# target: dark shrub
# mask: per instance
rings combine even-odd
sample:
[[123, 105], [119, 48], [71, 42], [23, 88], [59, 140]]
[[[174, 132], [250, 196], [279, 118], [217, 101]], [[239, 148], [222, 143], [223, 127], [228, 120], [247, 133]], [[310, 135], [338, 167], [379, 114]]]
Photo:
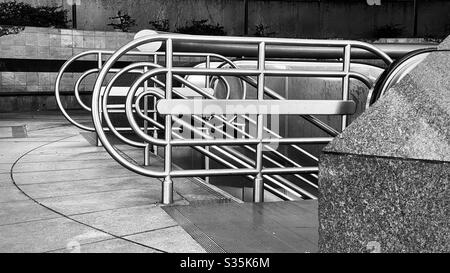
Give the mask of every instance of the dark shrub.
[[124, 32], [128, 32], [130, 27], [136, 26], [135, 19], [133, 19], [126, 13], [122, 14], [122, 12], [120, 11], [118, 11], [117, 16], [108, 18], [114, 22], [107, 24], [115, 29], [118, 29]]
[[192, 20], [191, 25], [186, 25], [182, 27], [177, 28], [175, 32], [184, 34], [203, 35], [211, 35], [222, 36], [226, 35], [226, 32], [224, 31], [224, 27], [217, 24], [216, 25], [208, 24], [208, 20], [207, 19], [204, 19], [200, 20]]
[[6, 2], [0, 3], [0, 25], [29, 26], [42, 27], [46, 27], [67, 28], [67, 10], [62, 9], [62, 7], [53, 7], [45, 6], [33, 7], [29, 4], [25, 3], [19, 3], [14, 1], [12, 2]]
[[269, 32], [270, 27], [265, 25], [261, 23], [255, 26], [255, 31], [254, 36], [259, 37], [270, 37], [275, 35], [277, 33], [275, 32]]
[[160, 31], [169, 32], [170, 30], [169, 20], [167, 19], [161, 19], [157, 20], [151, 21], [149, 23], [152, 27], [155, 30]]
[[24, 28], [25, 27], [11, 26], [0, 26], [0, 37], [3, 36], [11, 34], [16, 34], [23, 30]]

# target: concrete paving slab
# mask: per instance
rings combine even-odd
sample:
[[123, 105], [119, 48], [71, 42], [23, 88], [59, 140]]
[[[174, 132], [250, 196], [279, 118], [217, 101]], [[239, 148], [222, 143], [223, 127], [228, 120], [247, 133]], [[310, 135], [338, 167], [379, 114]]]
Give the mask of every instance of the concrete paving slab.
[[[186, 232], [156, 203], [160, 203], [161, 185], [160, 180], [148, 178], [135, 174], [117, 164], [103, 148], [93, 146], [80, 134], [80, 130], [67, 125], [63, 119], [51, 115], [43, 119], [43, 115], [29, 116], [33, 120], [15, 119], [16, 123], [27, 124], [28, 138], [0, 139], [0, 202], [4, 201], [0, 207], [0, 252], [155, 252], [149, 247], [162, 248], [165, 252], [204, 252], [200, 245]], [[200, 200], [218, 197], [209, 190], [198, 185], [187, 179], [181, 182], [179, 178], [175, 183], [175, 191], [181, 192], [187, 199], [174, 193], [175, 204], [187, 205], [189, 200]], [[134, 159], [142, 160], [143, 150], [119, 144], [119, 149]], [[13, 184], [9, 174], [11, 166], [14, 162], [13, 177], [20, 188], [39, 202], [58, 212], [53, 212], [27, 198]], [[98, 232], [95, 228], [119, 236], [132, 236], [137, 243], [115, 238], [103, 232]], [[158, 158], [152, 158], [150, 169], [162, 168], [162, 161]], [[81, 223], [64, 218], [59, 213], [69, 215]], [[0, 125], [5, 122], [1, 116]], [[148, 246], [141, 246], [139, 241]]]
[[[136, 189], [131, 189], [129, 190], [122, 190], [106, 192], [86, 194], [51, 198], [37, 199], [43, 204], [64, 214], [69, 215], [101, 211], [110, 209], [130, 207], [134, 206], [151, 205], [160, 202], [160, 190]], [[181, 199], [180, 195], [174, 194], [174, 199], [177, 200]]]
[[13, 133], [12, 135], [12, 126], [0, 126], [0, 138], [7, 138], [12, 137]]
[[11, 178], [10, 173], [4, 173], [0, 174], [0, 187], [10, 186], [13, 185], [12, 182]]
[[[29, 151], [30, 150], [39, 146], [39, 144], [40, 143], [20, 143], [20, 145], [1, 145], [0, 148], [0, 154], [9, 154], [9, 155], [13, 154], [17, 155], [18, 154], [22, 154]], [[48, 143], [48, 141], [42, 141], [40, 144], [44, 144]], [[12, 139], [11, 141], [7, 141], [14, 143], [14, 142]]]
[[15, 154], [10, 154], [0, 153], [0, 162], [2, 163], [6, 163], [13, 164], [18, 158], [19, 157]]
[[26, 143], [43, 142], [51, 142], [55, 141], [68, 142], [73, 142], [73, 141], [62, 139], [69, 136], [67, 135], [56, 135], [54, 134], [50, 136], [44, 136], [38, 135], [40, 136], [35, 136], [31, 135], [26, 138], [6, 138], [0, 139], [0, 145], [6, 145], [8, 142], [20, 144]]
[[26, 200], [28, 200], [28, 197], [26, 196], [21, 192], [13, 185], [9, 186], [6, 186], [0, 187], [0, 203], [17, 201]]
[[[30, 152], [30, 154], [38, 155], [47, 154], [74, 154], [90, 152], [106, 152], [103, 147], [88, 146], [84, 143], [80, 143], [78, 142], [74, 144], [70, 142], [71, 144], [72, 145], [63, 146], [62, 144], [59, 146], [52, 146], [48, 145], [37, 150]], [[68, 143], [64, 143], [64, 145], [69, 144], [69, 141]], [[59, 149], [56, 148], [58, 147]], [[61, 147], [66, 147], [64, 148]]]
[[52, 251], [49, 253], [160, 253], [160, 252], [148, 247], [143, 246], [121, 239], [112, 239], [99, 242], [84, 244], [77, 247], [77, 246], [69, 248], [65, 248]]
[[68, 142], [58, 142], [52, 143], [44, 147], [38, 151], [36, 151], [40, 153], [47, 152], [52, 152], [54, 149], [63, 148], [64, 151], [59, 151], [61, 152], [72, 153], [76, 153], [76, 150], [72, 150], [75, 148], [78, 149], [82, 149], [79, 151], [83, 151], [85, 149], [91, 151], [96, 151], [98, 150], [103, 151], [104, 149], [103, 147], [93, 146], [88, 143], [88, 142], [78, 135], [70, 138], [69, 139], [74, 141]]
[[31, 143], [39, 142], [44, 143], [46, 142], [46, 140], [42, 138], [13, 138], [0, 138], [0, 146], [7, 146], [12, 144]]
[[57, 218], [61, 216], [37, 204], [31, 200], [26, 200], [22, 201], [8, 202], [0, 204], [0, 225], [5, 225], [17, 223], [27, 222], [46, 219]]
[[101, 159], [111, 159], [110, 155], [106, 152], [100, 152], [80, 153], [75, 155], [71, 154], [53, 154], [39, 155], [27, 154], [26, 157], [21, 158], [20, 163], [30, 162], [48, 162], [50, 165], [52, 162], [75, 161], [83, 161]]
[[48, 142], [36, 142], [28, 143], [30, 142], [24, 143], [20, 143], [20, 145], [12, 145], [10, 141], [5, 144], [0, 146], [0, 163], [11, 163], [15, 162], [18, 158], [27, 152], [43, 144], [45, 144]]
[[46, 198], [77, 195], [91, 193], [102, 192], [106, 192], [118, 190], [137, 189], [137, 188], [151, 190], [158, 190], [160, 187], [160, 182], [150, 178], [142, 177], [121, 177], [117, 178], [111, 178], [93, 179], [73, 181], [59, 182], [45, 183], [21, 185], [20, 188], [34, 198]]
[[205, 250], [189, 235], [180, 227], [176, 226], [177, 227], [171, 227], [166, 229], [162, 229], [125, 237], [126, 238], [136, 242], [168, 252], [173, 253], [205, 253]]
[[117, 164], [117, 167], [110, 167], [94, 169], [68, 170], [63, 170], [47, 172], [14, 173], [13, 176], [17, 184], [32, 184], [45, 183], [58, 182], [80, 180], [95, 179], [104, 178], [127, 177], [137, 177], [139, 176], [126, 169]]
[[[95, 160], [83, 161], [59, 162], [56, 161], [51, 163], [47, 162], [20, 162], [14, 166], [14, 173], [28, 172], [41, 171], [69, 170], [84, 169], [88, 169], [93, 167], [94, 164], [97, 167], [110, 167], [117, 166], [117, 162], [113, 161], [107, 161], [103, 159], [93, 159]], [[0, 164], [0, 171], [1, 173], [2, 164]]]
[[[80, 137], [78, 139], [74, 137], [75, 138], [67, 138], [76, 141], [64, 142], [58, 142], [52, 143], [41, 148], [39, 150], [33, 151], [29, 154], [75, 154], [89, 152], [106, 152], [104, 148], [90, 145], [84, 138]], [[129, 146], [118, 146], [121, 151], [139, 151], [143, 154], [143, 149], [134, 148]]]
[[113, 237], [105, 233], [93, 229], [65, 218], [56, 218], [47, 220], [35, 221], [32, 223], [22, 223], [11, 225], [0, 226], [0, 252], [4, 253], [17, 252], [42, 252], [65, 248], [70, 248], [75, 245], [80, 244], [104, 240]]
[[177, 223], [163, 210], [158, 206], [153, 205], [149, 206], [143, 206], [110, 210], [73, 216], [73, 218], [77, 220], [95, 227], [117, 235], [122, 236], [168, 227], [177, 225]]
[[76, 130], [72, 129], [63, 128], [59, 128], [57, 129], [52, 129], [38, 130], [29, 132], [29, 133], [28, 137], [32, 139], [33, 138], [54, 138], [52, 137], [59, 138], [63, 138], [71, 136], [75, 136], [79, 134], [79, 129]]

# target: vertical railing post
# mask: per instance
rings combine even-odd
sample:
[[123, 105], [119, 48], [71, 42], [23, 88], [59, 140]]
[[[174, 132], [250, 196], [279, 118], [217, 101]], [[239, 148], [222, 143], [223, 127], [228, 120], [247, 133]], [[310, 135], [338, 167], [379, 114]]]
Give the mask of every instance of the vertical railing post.
[[[156, 110], [157, 98], [155, 97], [153, 97], [153, 120], [157, 121], [157, 114]], [[153, 126], [153, 136], [154, 138], [158, 138], [158, 132], [156, 126]], [[158, 64], [158, 55], [155, 53], [153, 56], [153, 60], [154, 64]], [[158, 147], [157, 145], [153, 145], [153, 151], [155, 155], [158, 155]], [[157, 87], [157, 85], [155, 81], [153, 84], [153, 87]]]
[[[163, 181], [162, 190], [162, 204], [171, 204], [173, 201], [173, 182], [171, 177], [172, 159], [172, 148], [171, 144], [172, 126], [172, 116], [169, 114], [165, 116], [165, 142], [166, 140], [164, 159], [164, 165], [165, 177]], [[166, 78], [166, 82], [165, 99], [172, 99], [172, 56], [173, 51], [172, 44], [172, 39], [168, 38], [166, 41], [166, 63], [165, 65], [167, 69]]]
[[[263, 137], [264, 119], [263, 114], [258, 113], [257, 116], [257, 138], [259, 141], [256, 148], [256, 169], [258, 172], [255, 177], [254, 185], [254, 189], [253, 196], [254, 202], [264, 202], [264, 186], [262, 173], [263, 163], [263, 145], [262, 141]], [[257, 99], [261, 102], [264, 98], [264, 84], [265, 56], [265, 42], [260, 42], [258, 48], [258, 68], [259, 72], [257, 84]]]
[[[205, 155], [205, 160], [204, 162], [205, 166], [205, 170], [209, 170], [210, 168], [210, 161], [209, 157]], [[205, 88], [210, 88], [210, 77], [208, 74], [205, 79]], [[206, 68], [209, 69], [210, 67], [210, 55], [207, 55], [206, 58]], [[208, 176], [205, 177], [205, 182], [208, 183], [210, 183], [210, 177]], [[209, 152], [210, 151], [210, 147], [206, 145], [205, 149]], [[208, 136], [210, 131], [208, 128], [207, 131]]]
[[[348, 100], [349, 96], [349, 90], [350, 78], [349, 74], [350, 70], [351, 47], [351, 45], [349, 44], [345, 46], [344, 51], [343, 67], [343, 71], [345, 74], [342, 84], [342, 100]], [[347, 126], [348, 120], [348, 116], [343, 114], [342, 119], [341, 130], [344, 130]]]
[[[99, 72], [101, 71], [103, 63], [102, 62], [102, 53], [100, 52], [98, 52], [97, 59], [97, 67]], [[102, 108], [99, 102], [99, 113], [100, 111], [99, 118], [103, 128], [102, 118], [103, 114], [102, 112]], [[97, 133], [95, 133], [96, 139], [96, 146], [101, 148], [102, 144], [100, 140], [97, 135]], [[101, 92], [100, 98], [103, 98], [103, 94]], [[101, 101], [103, 100], [98, 100]]]
[[[144, 149], [144, 166], [149, 166], [150, 164], [150, 146], [151, 145], [147, 144]], [[143, 105], [144, 116], [148, 116], [148, 97], [144, 95], [143, 100], [144, 98]], [[144, 120], [144, 125], [143, 123], [144, 129], [144, 133], [147, 134], [148, 134], [148, 121], [146, 120]], [[144, 84], [144, 92], [147, 92], [148, 90], [148, 81], [145, 81]], [[145, 74], [148, 70], [148, 66], [144, 66], [143, 71]]]

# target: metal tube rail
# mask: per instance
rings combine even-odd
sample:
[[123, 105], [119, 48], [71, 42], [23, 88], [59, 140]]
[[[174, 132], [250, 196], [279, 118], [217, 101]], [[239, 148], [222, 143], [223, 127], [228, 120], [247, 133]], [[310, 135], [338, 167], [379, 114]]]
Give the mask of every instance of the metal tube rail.
[[[146, 148], [148, 144], [144, 143], [135, 141], [125, 137], [116, 130], [113, 125], [109, 115], [109, 111], [107, 101], [107, 99], [116, 80], [124, 74], [135, 69], [139, 67], [153, 66], [153, 63], [145, 62], [140, 62], [138, 63], [134, 63], [129, 65], [118, 72], [112, 77], [106, 86], [101, 96], [105, 99], [102, 100], [102, 106], [103, 116], [104, 120], [108, 126], [115, 136], [125, 143], [135, 147], [139, 147]], [[141, 116], [141, 109], [139, 114]], [[144, 73], [144, 71], [141, 72]]]
[[[337, 135], [337, 132], [313, 116], [308, 115], [306, 116], [301, 116], [323, 130], [329, 133], [333, 136]], [[84, 77], [91, 73], [98, 71], [98, 68], [97, 69], [89, 71], [84, 74], [80, 78], [77, 82], [75, 88], [75, 95], [80, 105], [85, 109], [89, 111], [91, 109], [85, 105], [82, 101], [78, 93], [78, 88], [79, 84]], [[112, 51], [100, 51], [90, 51], [86, 53], [79, 54], [79, 56], [83, 56], [94, 53], [98, 53], [98, 66], [100, 68], [102, 64], [101, 60], [101, 56], [105, 54], [111, 54]], [[222, 60], [223, 62], [221, 66], [224, 64], [227, 64], [234, 68], [237, 68], [232, 61], [222, 56], [215, 54], [206, 55], [207, 60], [213, 56]], [[368, 85], [369, 80], [364, 77], [365, 76], [355, 73], [350, 77], [354, 77], [359, 79]], [[205, 53], [199, 53], [195, 54], [187, 53], [173, 53], [182, 56], [192, 56], [190, 55], [198, 56], [205, 55]], [[81, 128], [87, 128], [91, 131], [94, 131], [94, 128], [90, 127], [84, 127], [84, 125], [78, 124], [73, 120], [69, 120], [77, 126]], [[157, 61], [157, 56], [164, 54], [161, 52], [153, 53], [154, 63], [158, 62]], [[241, 77], [248, 83], [252, 85], [253, 78], [249, 77]], [[139, 52], [127, 52], [127, 54], [134, 55], [146, 55], [145, 53]], [[265, 87], [264, 86], [265, 91], [269, 92], [269, 95], [277, 94], [275, 92]], [[119, 69], [110, 69], [109, 72], [115, 72], [119, 71]], [[60, 107], [63, 114], [67, 114], [60, 104]], [[296, 146], [295, 148], [301, 152], [304, 150]], [[58, 91], [59, 84], [57, 82], [57, 88], [54, 90]], [[64, 69], [61, 70], [60, 74], [62, 74]], [[57, 96], [57, 100], [59, 100], [59, 96]], [[246, 89], [243, 83], [244, 90]], [[228, 84], [226, 88], [229, 88]], [[254, 86], [257, 84], [253, 84]]]
[[[58, 73], [55, 83], [55, 90], [54, 92], [57, 105], [63, 115], [71, 124], [83, 130], [94, 132], [95, 128], [81, 124], [73, 119], [67, 112], [62, 103], [61, 98], [60, 85], [63, 75], [71, 64], [84, 57], [91, 55], [95, 55], [97, 58], [97, 68], [85, 71], [76, 82], [74, 91], [77, 101], [83, 109], [90, 111], [90, 107], [84, 104], [81, 99], [78, 88], [82, 80], [87, 76], [92, 73], [98, 72], [102, 68], [103, 62], [102, 57], [106, 55], [112, 55], [117, 51], [107, 50], [89, 50], [75, 55], [70, 58], [63, 64]], [[204, 57], [215, 58], [227, 63], [232, 62], [228, 59], [218, 54], [208, 53], [205, 57], [205, 53], [193, 52], [174, 52], [174, 56], [183, 56]], [[152, 53], [137, 51], [129, 51], [124, 54], [130, 56], [153, 56], [154, 62], [156, 65], [158, 56], [164, 56], [165, 52], [158, 52]], [[118, 72], [120, 69], [109, 68], [108, 72]], [[92, 71], [95, 69], [95, 72]]]
[[[131, 127], [135, 130], [136, 134], [146, 141], [154, 145], [164, 146], [167, 145], [167, 140], [163, 140], [159, 139], [149, 136], [138, 129], [139, 127], [133, 116], [133, 100], [138, 89], [140, 84], [144, 81], [153, 77], [159, 74], [167, 73], [168, 69], [166, 68], [158, 68], [150, 71], [144, 74], [138, 79], [133, 83], [127, 96], [125, 108], [127, 117]], [[210, 145], [218, 145], [251, 144], [251, 140], [245, 139], [241, 140], [215, 140], [215, 143], [211, 143]], [[192, 141], [193, 145], [201, 145], [201, 141]], [[216, 74], [219, 72], [215, 71], [210, 74]], [[181, 145], [188, 145], [183, 141]], [[177, 145], [175, 141], [172, 144]], [[269, 140], [263, 140], [266, 141], [271, 141]]]
[[[249, 168], [256, 165], [254, 161], [245, 156], [231, 148], [227, 147], [222, 147], [220, 148], [216, 146], [215, 147], [218, 151], [223, 153], [222, 149], [236, 157], [239, 158], [239, 162], [245, 167]], [[269, 177], [267, 176], [265, 177], [275, 184], [274, 178], [282, 181], [284, 185], [288, 185], [309, 198], [315, 199], [316, 197], [304, 190], [283, 178], [279, 176]], [[198, 135], [207, 139], [211, 140], [213, 138], [206, 134], [195, 128], [191, 129]], [[189, 127], [190, 125], [181, 119], [177, 118], [174, 115], [173, 119], [177, 122], [183, 126]], [[264, 185], [262, 184], [258, 186], [264, 187]], [[283, 167], [282, 165], [278, 165], [278, 167]], [[234, 157], [233, 160], [237, 160]], [[172, 140], [175, 141], [177, 140]], [[262, 172], [261, 175], [262, 177]]]
[[[199, 43], [184, 41], [174, 41], [174, 51], [199, 52], [214, 52], [221, 55], [232, 57], [239, 57], [243, 56], [252, 57], [257, 57], [257, 46], [249, 44], [226, 44], [222, 44], [215, 41], [211, 41]], [[307, 46], [300, 48], [281, 45], [271, 45], [267, 46], [266, 57], [269, 58], [299, 58], [297, 59], [306, 58], [335, 59], [342, 57], [342, 52], [338, 49], [330, 47], [326, 47], [318, 48], [314, 46]], [[436, 46], [436, 43], [423, 44], [415, 43], [405, 43], [401, 44], [393, 43], [379, 43], [374, 45], [393, 59], [398, 58], [409, 52], [420, 49]], [[358, 48], [352, 49], [352, 56], [357, 59], [378, 59], [377, 55]], [[164, 44], [161, 49], [164, 50]]]
[[[297, 186], [294, 185], [285, 179], [279, 176], [276, 177], [284, 182], [282, 183], [277, 181], [273, 178], [269, 176], [263, 176], [271, 182], [274, 183], [288, 191], [293, 191], [290, 189], [285, 187], [286, 184], [290, 184], [291, 187], [295, 187], [295, 191], [303, 193], [301, 194], [310, 198], [316, 198], [316, 197], [303, 190]], [[137, 111], [137, 113], [141, 113], [139, 106], [138, 100], [143, 96], [144, 96], [144, 92], [137, 97], [134, 105]], [[240, 157], [242, 159], [246, 159], [247, 163], [249, 161], [247, 158], [243, 158], [240, 154], [231, 149], [225, 148], [228, 152], [230, 152], [236, 156]], [[103, 97], [104, 109], [106, 106], [106, 102], [107, 94], [112, 86], [107, 86], [105, 93]], [[242, 164], [247, 165], [243, 161], [239, 160], [235, 157], [234, 157], [229, 154], [225, 154], [229, 157], [233, 158], [233, 160], [237, 161]], [[162, 99], [163, 95], [152, 91], [148, 91], [146, 93], [151, 94], [149, 93], [156, 95]], [[136, 66], [142, 65], [143, 64], [137, 64], [134, 66], [130, 65], [128, 68], [133, 70]], [[218, 147], [214, 147], [218, 152], [224, 153], [224, 151]], [[112, 78], [109, 84], [111, 84], [114, 80]], [[153, 124], [157, 125], [159, 124], [153, 121]], [[161, 124], [159, 128], [164, 128]], [[178, 119], [177, 118], [178, 122], [183, 122]], [[103, 112], [108, 116], [106, 111]], [[121, 71], [124, 73], [127, 71]], [[155, 80], [152, 77], [151, 80]], [[247, 167], [251, 167], [248, 164]], [[113, 124], [108, 124], [111, 126]], [[198, 147], [197, 148], [198, 151]]]
[[[284, 189], [292, 194], [297, 195], [299, 191], [302, 194], [298, 197], [305, 196], [309, 198], [316, 199], [316, 197], [292, 183], [283, 178], [279, 176], [276, 176], [273, 178], [265, 174], [264, 177], [271, 182]], [[240, 154], [232, 149], [226, 147], [222, 148], [215, 146], [211, 147], [216, 151], [223, 154], [247, 168], [251, 168], [251, 160], [241, 154]], [[208, 150], [199, 146], [194, 146], [194, 148], [202, 153], [207, 157], [210, 157], [223, 164], [226, 163], [225, 166], [230, 166], [228, 161], [224, 160], [212, 153]], [[159, 98], [163, 98], [162, 94], [151, 91], [147, 91], [148, 94], [152, 94], [158, 96]], [[177, 122], [183, 124], [183, 126], [190, 126], [187, 124], [183, 121], [175, 117], [174, 118]], [[278, 192], [278, 195], [282, 195], [285, 199], [292, 200], [288, 196], [281, 194], [283, 193]], [[152, 123], [161, 128], [165, 127], [155, 121]], [[172, 131], [172, 135], [173, 135], [179, 138], [183, 138], [180, 135]], [[195, 131], [205, 137], [207, 136], [197, 130]], [[145, 95], [143, 92], [138, 97], [138, 98]], [[137, 108], [139, 104], [136, 101], [135, 105]], [[253, 180], [253, 177], [247, 176], [249, 178]], [[283, 182], [277, 181], [275, 178], [276, 178]], [[267, 189], [267, 184], [263, 186]], [[236, 169], [238, 167], [233, 167]]]
[[[336, 136], [340, 133], [334, 129], [315, 117], [310, 115], [301, 115], [301, 117], [308, 121], [312, 124], [326, 132], [332, 136]], [[359, 73], [355, 73], [350, 71], [347, 71], [349, 77], [357, 79], [364, 83], [369, 89], [372, 88], [373, 83], [369, 78]], [[285, 99], [277, 93], [264, 85], [264, 92], [273, 98], [281, 99]], [[239, 78], [257, 89], [257, 82], [252, 78], [248, 76], [239, 76]], [[238, 68], [231, 63], [229, 65], [233, 68]], [[225, 63], [225, 62], [220, 65], [216, 68], [221, 68]], [[244, 88], [244, 93], [246, 92], [246, 88]], [[246, 87], [245, 83], [243, 87]]]
[[[114, 82], [121, 74], [126, 73], [130, 69], [134, 69], [139, 66], [148, 65], [145, 63], [135, 63], [125, 68], [114, 76], [110, 81], [104, 92], [103, 109], [105, 116], [105, 120], [107, 121], [108, 125], [114, 133], [117, 136], [124, 141], [127, 142], [122, 135], [117, 132], [112, 125], [110, 121], [108, 113], [105, 109], [106, 109], [106, 99], [111, 87]], [[142, 117], [142, 113], [139, 107], [139, 99], [145, 94], [143, 93], [136, 98], [135, 107], [138, 114]], [[146, 146], [145, 144], [137, 143], [130, 140], [129, 144], [138, 147]], [[153, 120], [146, 118], [158, 127], [158, 123], [155, 123]], [[309, 194], [305, 193], [303, 194], [311, 198], [316, 198]], [[310, 184], [313, 184], [307, 180], [300, 176], [300, 178]], [[151, 81], [156, 81], [153, 77]], [[148, 93], [152, 93], [157, 94], [153, 92], [146, 92]], [[324, 140], [329, 142], [329, 139]], [[306, 142], [310, 143], [311, 140]], [[161, 125], [159, 128], [163, 128]], [[316, 142], [313, 139], [312, 142]], [[268, 158], [265, 155], [264, 158]], [[281, 142], [283, 141], [277, 140]], [[277, 165], [280, 166], [282, 165]]]
[[[253, 164], [251, 160], [241, 154], [237, 152], [232, 149], [224, 147], [227, 152], [232, 154], [235, 156], [233, 160], [237, 161], [236, 157], [240, 158], [239, 163], [247, 166], [248, 167], [252, 167], [245, 164]], [[316, 197], [303, 190], [297, 186], [294, 185], [282, 177], [278, 176], [277, 178], [283, 181], [284, 184], [288, 184], [292, 187], [295, 187], [296, 192], [300, 192], [307, 197], [315, 199]], [[180, 124], [192, 130], [198, 134], [203, 137], [212, 138], [207, 135], [194, 128], [189, 124], [178, 118], [174, 117], [174, 119]], [[164, 98], [162, 94], [151, 91], [147, 91], [146, 93], [142, 93], [136, 98], [135, 107], [138, 113], [140, 113], [139, 105], [138, 100], [143, 96], [147, 94], [152, 94], [160, 98]], [[161, 128], [165, 127], [156, 122], [152, 120], [152, 123], [156, 125]], [[218, 147], [214, 147], [218, 152], [224, 153], [223, 149]], [[193, 116], [194, 118], [199, 119], [206, 124], [210, 124], [205, 121], [197, 116]], [[279, 168], [283, 166], [277, 162], [272, 160]], [[265, 176], [273, 183], [275, 183], [275, 179]], [[300, 178], [311, 184], [313, 183], [309, 181], [300, 176]], [[327, 138], [322, 141], [329, 142], [331, 138]], [[318, 141], [311, 138], [309, 141], [314, 142]], [[222, 131], [224, 135], [227, 133]], [[197, 148], [200, 146], [196, 146], [193, 148]], [[269, 157], [264, 156], [265, 159]], [[243, 159], [246, 163], [242, 162]], [[176, 143], [176, 140], [172, 141]], [[306, 143], [311, 143], [307, 141]], [[231, 157], [229, 154], [227, 156]]]
[[[287, 139], [277, 138], [275, 139], [270, 139], [270, 141], [266, 139], [262, 139], [262, 143], [274, 143], [288, 144], [292, 142], [307, 144], [314, 143], [329, 143], [333, 138], [301, 138]], [[147, 93], [142, 93], [136, 98], [135, 107], [138, 114], [142, 115], [139, 106], [139, 101], [141, 97], [150, 94], [158, 97], [159, 98], [163, 98], [162, 94], [151, 91], [145, 92]], [[266, 149], [269, 149], [285, 160], [290, 160], [291, 163], [297, 167], [302, 167], [302, 166], [294, 162], [276, 150], [271, 148], [270, 146], [265, 146]], [[263, 154], [263, 158], [269, 161], [279, 167], [283, 167], [283, 165], [269, 157]], [[193, 118], [199, 121], [206, 126], [211, 127], [212, 125], [208, 122], [201, 118], [197, 116], [193, 115]], [[294, 174], [294, 175], [312, 186], [318, 188], [315, 184], [298, 174]], [[190, 124], [186, 124], [183, 120], [177, 119], [177, 122], [188, 128], [192, 131], [192, 127]], [[215, 130], [219, 132], [224, 136], [229, 137], [233, 137], [224, 131], [220, 129]], [[164, 127], [158, 123], [153, 120], [148, 120], [159, 127], [159, 128], [164, 129]], [[237, 152], [231, 149], [226, 151], [231, 152], [237, 156], [242, 156]], [[255, 152], [255, 150], [247, 145], [243, 147], [252, 152]], [[245, 157], [246, 162], [252, 165], [254, 165], [253, 161]], [[212, 145], [208, 144], [207, 140], [205, 140], [198, 146], [208, 145]], [[212, 139], [206, 135], [199, 133], [202, 137], [206, 137], [208, 139]], [[172, 141], [176, 145], [177, 144], [177, 140]], [[245, 134], [249, 136], [246, 132], [242, 132]], [[257, 142], [253, 143], [257, 145]], [[239, 128], [236, 129], [240, 130]]]
[[[114, 53], [109, 60], [105, 63], [103, 68], [100, 72], [94, 87], [92, 110], [94, 125], [98, 132], [100, 140], [110, 154], [124, 166], [144, 175], [160, 177], [164, 177], [163, 190], [163, 203], [171, 203], [171, 177], [184, 176], [226, 175], [239, 174], [243, 175], [256, 174], [258, 179], [262, 174], [291, 174], [289, 173], [317, 172], [317, 167], [299, 168], [274, 168], [248, 169], [248, 168], [233, 170], [222, 169], [216, 170], [171, 170], [171, 158], [170, 154], [172, 145], [171, 115], [166, 115], [166, 136], [164, 142], [153, 138], [144, 137], [145, 140], [152, 144], [162, 145], [166, 147], [164, 172], [157, 172], [145, 169], [132, 164], [120, 157], [107, 140], [102, 130], [99, 104], [99, 100], [101, 85], [114, 62], [131, 49], [145, 43], [161, 40], [166, 42], [166, 69], [153, 69], [154, 75], [160, 73], [166, 73], [166, 99], [170, 99], [172, 91], [172, 75], [175, 73], [196, 73], [193, 69], [187, 69], [172, 67], [172, 41], [213, 42], [217, 40], [217, 37], [199, 36], [195, 37], [187, 35], [156, 35], [154, 36], [144, 37], [131, 42]], [[300, 46], [304, 45], [315, 46], [332, 46], [341, 47], [350, 45], [353, 47], [363, 49], [376, 54], [388, 64], [392, 61], [388, 56], [374, 47], [360, 42], [341, 41], [305, 40], [258, 38], [221, 37], [219, 42], [226, 43], [257, 44], [261, 49], [261, 45], [271, 44], [278, 45], [292, 45]], [[127, 97], [126, 108], [126, 113], [131, 126], [138, 135], [142, 137], [139, 127], [135, 123], [132, 108], [132, 103], [137, 87], [134, 83]], [[205, 69], [209, 71], [196, 71], [208, 75], [235, 75], [237, 70], [241, 73], [247, 73], [246, 76], [253, 75], [261, 77], [266, 72], [260, 68], [258, 73], [244, 69], [231, 70], [224, 72], [223, 68], [216, 72], [212, 69]], [[321, 77], [326, 75], [340, 77], [348, 77], [348, 74], [331, 73], [327, 71], [323, 73], [318, 72]], [[258, 82], [259, 95], [264, 93], [264, 85]], [[267, 71], [272, 75], [282, 75], [281, 71]], [[300, 72], [295, 74], [300, 76], [305, 75], [312, 75], [305, 72]], [[152, 76], [147, 72], [140, 78]], [[258, 159], [256, 160], [261, 160], [263, 154], [259, 153]], [[262, 132], [262, 123], [260, 123], [258, 129]], [[260, 141], [258, 145], [262, 145], [261, 137], [258, 137]], [[255, 195], [261, 195], [258, 191]], [[261, 95], [258, 99], [263, 99]], [[261, 132], [258, 136], [262, 136]]]

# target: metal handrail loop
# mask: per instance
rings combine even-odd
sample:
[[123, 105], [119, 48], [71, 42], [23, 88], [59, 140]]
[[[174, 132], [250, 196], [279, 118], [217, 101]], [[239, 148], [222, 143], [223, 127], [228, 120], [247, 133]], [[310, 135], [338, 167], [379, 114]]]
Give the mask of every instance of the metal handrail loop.
[[[261, 190], [264, 186], [262, 180], [263, 175], [272, 174], [308, 173], [317, 171], [317, 167], [271, 168], [262, 168], [262, 146], [265, 141], [262, 134], [264, 129], [262, 114], [258, 114], [256, 123], [257, 129], [257, 155], [255, 168], [234, 169], [194, 170], [172, 170], [171, 152], [172, 146], [178, 142], [172, 139], [172, 115], [165, 115], [165, 136], [164, 140], [152, 137], [142, 132], [134, 118], [133, 109], [133, 101], [136, 97], [136, 93], [142, 81], [153, 77], [159, 74], [166, 74], [164, 98], [170, 100], [173, 92], [172, 77], [177, 74], [226, 76], [227, 75], [248, 77], [253, 76], [257, 77], [258, 100], [263, 100], [265, 91], [264, 77], [275, 75], [337, 77], [343, 79], [343, 100], [348, 100], [349, 81], [351, 77], [359, 77], [364, 82], [364, 77], [356, 75], [350, 71], [351, 48], [364, 49], [377, 55], [387, 63], [393, 62], [389, 56], [371, 45], [365, 43], [353, 41], [335, 41], [311, 40], [235, 37], [219, 37], [162, 34], [139, 38], [122, 47], [108, 59], [99, 73], [94, 87], [92, 105], [92, 114], [94, 126], [98, 133], [99, 138], [105, 148], [119, 163], [136, 172], [144, 175], [164, 178], [163, 187], [163, 203], [172, 203], [172, 177], [186, 176], [223, 175], [255, 175], [255, 202], [263, 201]], [[153, 171], [134, 165], [121, 157], [107, 139], [103, 129], [101, 112], [99, 106], [102, 86], [108, 72], [116, 61], [132, 49], [138, 46], [155, 41], [164, 41], [166, 46], [165, 51], [166, 64], [164, 68], [156, 68], [143, 74], [130, 88], [126, 98], [125, 111], [131, 127], [136, 134], [150, 144], [165, 146], [165, 156], [164, 171], [160, 172]], [[254, 44], [258, 46], [258, 69], [220, 69], [210, 68], [202, 69], [173, 67], [172, 61], [173, 55], [172, 44], [174, 40], [192, 42], [214, 42], [229, 43]], [[267, 44], [280, 45], [299, 46], [306, 45], [310, 46], [343, 47], [343, 71], [339, 72], [321, 71], [310, 72], [306, 71], [289, 71], [265, 70], [265, 52]], [[201, 143], [182, 141], [178, 143], [186, 145], [200, 145]], [[209, 145], [225, 145], [228, 143], [210, 141]], [[346, 119], [343, 115], [342, 130], [346, 125]], [[233, 144], [238, 142], [228, 141]]]

